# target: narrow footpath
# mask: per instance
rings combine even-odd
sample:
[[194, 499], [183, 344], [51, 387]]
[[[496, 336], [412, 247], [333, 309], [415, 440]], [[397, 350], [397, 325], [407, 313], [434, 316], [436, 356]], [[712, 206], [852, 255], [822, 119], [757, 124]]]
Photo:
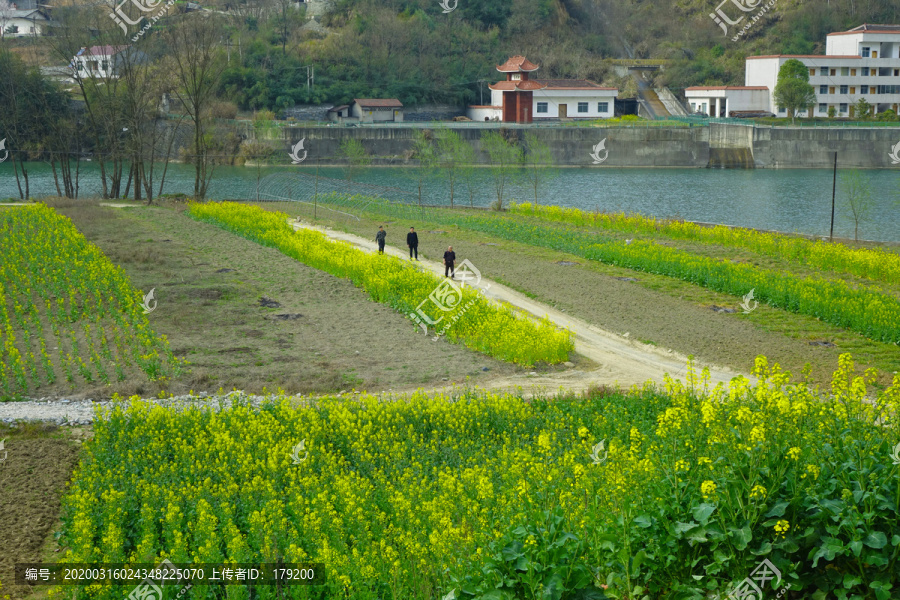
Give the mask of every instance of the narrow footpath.
[[[568, 390], [580, 391], [592, 386], [606, 385], [627, 388], [650, 381], [663, 384], [665, 374], [684, 381], [687, 370], [687, 357], [671, 350], [640, 343], [601, 329], [587, 322], [532, 299], [518, 292], [482, 276], [480, 288], [487, 288], [484, 295], [495, 302], [508, 304], [537, 318], [547, 317], [560, 328], [568, 328], [575, 336], [575, 351], [598, 365], [590, 371], [572, 369], [565, 372], [498, 379], [484, 386], [491, 389], [520, 387], [552, 391], [562, 387]], [[296, 229], [305, 228], [322, 232], [331, 239], [347, 242], [363, 251], [377, 253], [377, 243], [346, 232], [315, 226], [307, 222], [290, 220], [291, 225]], [[695, 370], [699, 374], [705, 366], [709, 368], [711, 386], [720, 383], [727, 384], [732, 378], [741, 375], [755, 381], [749, 374], [737, 372], [727, 368], [695, 362]], [[421, 259], [417, 264], [436, 275], [443, 276], [444, 270], [442, 263]], [[408, 252], [388, 245], [385, 249], [386, 254], [408, 260]]]

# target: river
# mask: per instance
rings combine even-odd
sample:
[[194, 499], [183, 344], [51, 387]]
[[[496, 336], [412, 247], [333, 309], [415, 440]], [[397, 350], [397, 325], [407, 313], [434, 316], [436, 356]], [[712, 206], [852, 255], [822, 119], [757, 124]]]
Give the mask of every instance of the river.
[[[688, 220], [815, 235], [828, 235], [831, 216], [832, 171], [816, 169], [789, 169], [771, 170], [668, 168], [565, 168], [539, 192], [539, 202], [589, 210], [634, 212], [657, 217], [675, 217]], [[872, 199], [870, 212], [860, 222], [860, 239], [900, 243], [900, 169], [861, 170], [868, 183]], [[272, 167], [261, 169], [263, 195], [305, 199], [312, 195], [313, 167]], [[211, 184], [209, 196], [214, 199], [250, 199], [256, 197], [257, 169], [250, 167], [218, 167]], [[417, 186], [415, 169], [397, 168], [364, 168], [353, 176], [358, 183], [405, 189], [407, 201], [417, 201]], [[193, 169], [187, 165], [171, 164], [164, 193], [191, 193], [193, 186]], [[847, 196], [842, 188], [839, 170], [834, 235], [841, 237], [853, 237], [853, 220], [849, 215]], [[51, 171], [44, 163], [31, 163], [31, 195], [38, 197], [56, 194]], [[448, 204], [449, 196], [447, 181], [435, 175], [428, 178], [423, 188], [426, 203]], [[487, 206], [496, 197], [489, 169], [478, 169], [479, 191], [474, 200], [476, 206]], [[80, 195], [89, 196], [99, 192], [99, 170], [96, 164], [87, 163], [82, 166]], [[321, 168], [319, 193], [345, 186], [343, 168]], [[19, 196], [11, 164], [0, 164], [0, 199]], [[534, 192], [523, 184], [510, 186], [504, 196], [517, 201], [530, 201]], [[463, 190], [457, 190], [457, 203], [468, 204], [470, 200]]]

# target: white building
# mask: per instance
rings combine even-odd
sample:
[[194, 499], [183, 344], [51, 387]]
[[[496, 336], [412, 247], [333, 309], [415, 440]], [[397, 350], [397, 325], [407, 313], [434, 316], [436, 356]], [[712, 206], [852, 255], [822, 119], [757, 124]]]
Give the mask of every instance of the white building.
[[87, 48], [82, 47], [70, 65], [74, 73], [74, 77], [82, 79], [89, 78], [118, 78], [121, 64], [124, 58], [123, 53], [130, 47], [126, 46], [95, 46]]
[[618, 88], [604, 87], [585, 79], [533, 79], [529, 76], [539, 68], [522, 56], [513, 56], [503, 65], [498, 66], [496, 70], [507, 74], [507, 80], [490, 85], [491, 95], [491, 105], [469, 106], [467, 116], [474, 121], [496, 120], [525, 123], [546, 119], [596, 119], [613, 117]]
[[39, 36], [45, 33], [50, 21], [48, 14], [41, 10], [37, 9], [29, 10], [0, 10], [0, 38], [11, 37]]
[[[807, 66], [810, 76], [809, 82], [815, 89], [817, 100], [812, 109], [813, 116], [828, 116], [830, 108], [839, 117], [852, 117], [854, 104], [863, 98], [872, 105], [874, 114], [889, 109], [900, 114], [900, 25], [870, 25], [866, 24], [844, 32], [831, 33], [827, 37], [825, 55], [779, 55], [747, 57], [745, 65], [745, 87], [700, 86], [688, 88], [684, 92], [689, 103], [699, 111], [712, 116], [731, 116], [732, 112], [761, 111], [787, 116], [786, 110], [775, 105], [774, 92], [779, 69], [788, 59], [797, 59]], [[753, 90], [766, 89], [765, 93], [754, 94]], [[809, 116], [804, 110], [797, 116]]]

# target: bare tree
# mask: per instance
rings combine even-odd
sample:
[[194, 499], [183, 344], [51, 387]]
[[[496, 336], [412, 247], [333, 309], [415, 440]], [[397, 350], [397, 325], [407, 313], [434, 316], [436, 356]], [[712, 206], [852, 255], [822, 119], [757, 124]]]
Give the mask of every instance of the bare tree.
[[4, 39], [5, 37], [7, 27], [11, 20], [14, 7], [8, 0], [0, 0], [0, 39]]
[[[124, 133], [126, 128], [120, 91], [120, 83], [117, 72], [122, 57], [117, 57], [118, 50], [126, 48], [125, 39], [120, 29], [109, 16], [109, 9], [106, 5], [66, 6], [55, 15], [62, 26], [55, 28], [55, 35], [45, 38], [57, 58], [70, 65], [73, 78], [85, 107], [86, 127], [90, 134], [92, 144], [86, 144], [93, 153], [100, 168], [102, 196], [106, 198], [115, 198], [121, 195], [124, 165], [126, 158]], [[78, 69], [80, 62], [75, 58], [80, 55], [88, 60], [109, 61], [106, 70]]]
[[854, 240], [858, 242], [858, 230], [860, 223], [866, 221], [874, 208], [870, 183], [867, 176], [858, 170], [854, 169], [841, 175], [841, 184], [847, 200], [846, 208], [854, 223]]
[[181, 102], [193, 126], [194, 133], [191, 151], [195, 172], [194, 197], [199, 200], [205, 198], [214, 167], [211, 150], [214, 145], [212, 119], [209, 110], [215, 100], [215, 93], [226, 65], [226, 61], [221, 48], [221, 24], [216, 16], [197, 13], [187, 16], [167, 29], [164, 34], [168, 46], [172, 72], [177, 84], [174, 93]]

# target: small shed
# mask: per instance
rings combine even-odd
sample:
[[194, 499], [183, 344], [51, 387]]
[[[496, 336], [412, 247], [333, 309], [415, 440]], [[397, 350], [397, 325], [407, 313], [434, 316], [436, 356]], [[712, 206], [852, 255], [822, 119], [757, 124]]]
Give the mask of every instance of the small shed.
[[341, 105], [333, 107], [327, 111], [327, 116], [328, 120], [335, 122], [340, 122], [349, 117], [350, 115], [350, 105]]
[[362, 122], [372, 123], [375, 122], [403, 122], [403, 104], [397, 99], [355, 99], [350, 106], [350, 115]]

